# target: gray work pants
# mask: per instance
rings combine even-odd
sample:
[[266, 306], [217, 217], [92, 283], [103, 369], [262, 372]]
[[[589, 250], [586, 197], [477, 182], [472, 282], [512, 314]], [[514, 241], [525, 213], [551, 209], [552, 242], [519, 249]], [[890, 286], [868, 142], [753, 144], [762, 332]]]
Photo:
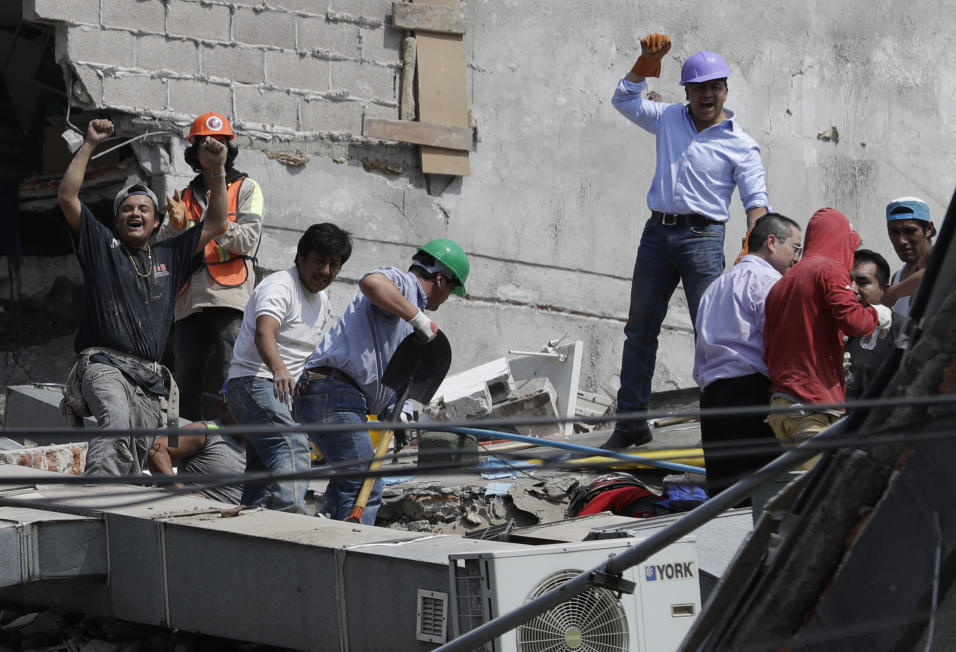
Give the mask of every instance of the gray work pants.
[[[129, 381], [120, 370], [110, 365], [91, 362], [82, 377], [82, 393], [100, 429], [119, 431], [135, 428], [160, 428], [165, 425], [161, 409], [160, 398], [149, 393]], [[87, 453], [84, 475], [101, 476], [140, 475], [144, 466], [148, 450], [155, 436], [141, 436], [132, 438], [127, 435], [116, 437], [96, 437], [90, 441]], [[132, 439], [134, 448], [129, 447]]]

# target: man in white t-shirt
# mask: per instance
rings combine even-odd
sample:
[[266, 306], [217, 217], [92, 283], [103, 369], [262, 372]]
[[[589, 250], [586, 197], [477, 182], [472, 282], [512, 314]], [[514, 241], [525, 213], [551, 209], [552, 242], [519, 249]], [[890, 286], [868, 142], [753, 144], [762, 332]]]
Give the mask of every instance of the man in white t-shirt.
[[[228, 373], [227, 398], [230, 411], [239, 424], [269, 424], [296, 426], [290, 408], [294, 387], [307, 359], [320, 339], [331, 312], [329, 297], [325, 292], [351, 254], [352, 244], [349, 233], [329, 222], [310, 226], [299, 240], [294, 266], [268, 276], [254, 291], [245, 309], [241, 329], [234, 347], [231, 365]], [[246, 472], [294, 473], [309, 470], [311, 461], [308, 436], [300, 433], [278, 433], [270, 435], [251, 435], [246, 438]], [[305, 514], [304, 499], [308, 482], [302, 478], [280, 482], [260, 483], [246, 482], [241, 504]]]

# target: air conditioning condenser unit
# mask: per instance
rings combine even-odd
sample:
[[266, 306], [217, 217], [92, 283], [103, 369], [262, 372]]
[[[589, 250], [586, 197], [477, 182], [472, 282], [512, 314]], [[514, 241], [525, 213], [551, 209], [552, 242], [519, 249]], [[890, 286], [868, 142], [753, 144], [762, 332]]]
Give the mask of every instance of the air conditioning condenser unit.
[[[700, 609], [700, 595], [694, 538], [687, 536], [624, 573], [624, 577], [637, 585], [633, 594], [618, 594], [606, 588], [592, 587], [485, 645], [484, 650], [496, 652], [620, 652], [666, 652], [677, 649]], [[452, 629], [457, 637], [542, 595], [634, 544], [641, 539], [611, 539], [588, 542], [521, 547], [516, 549], [450, 554]]]

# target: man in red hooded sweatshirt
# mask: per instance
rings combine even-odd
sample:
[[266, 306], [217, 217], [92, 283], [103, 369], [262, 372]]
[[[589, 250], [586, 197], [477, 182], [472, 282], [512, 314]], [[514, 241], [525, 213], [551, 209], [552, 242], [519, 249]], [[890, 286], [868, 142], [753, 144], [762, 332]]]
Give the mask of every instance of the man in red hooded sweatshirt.
[[[891, 325], [891, 310], [884, 306], [862, 303], [855, 292], [850, 274], [854, 259], [853, 253], [861, 241], [846, 216], [833, 208], [824, 208], [814, 214], [806, 229], [804, 256], [770, 290], [765, 303], [764, 354], [771, 381], [771, 407], [819, 403], [842, 403], [845, 399], [845, 381], [843, 365], [843, 336], [860, 337], [870, 334], [878, 327], [885, 331]], [[825, 429], [842, 414], [842, 409], [770, 414], [768, 421], [776, 436], [784, 446], [793, 446]], [[811, 468], [815, 458], [799, 468]]]

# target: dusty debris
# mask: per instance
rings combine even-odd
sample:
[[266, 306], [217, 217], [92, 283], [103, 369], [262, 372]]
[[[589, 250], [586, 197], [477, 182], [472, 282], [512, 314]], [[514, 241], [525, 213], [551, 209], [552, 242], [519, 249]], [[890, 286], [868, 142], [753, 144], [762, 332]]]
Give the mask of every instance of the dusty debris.
[[99, 639], [91, 639], [79, 649], [79, 652], [119, 652], [125, 647], [118, 643], [114, 643]]
[[406, 171], [406, 166], [402, 163], [393, 161], [377, 160], [362, 158], [363, 169], [368, 172], [378, 171], [393, 175], [400, 175]]
[[561, 476], [548, 479], [528, 489], [528, 493], [539, 496], [548, 500], [557, 502], [564, 501], [573, 489], [581, 484], [579, 476]]
[[25, 612], [25, 606], [4, 601], [0, 606], [0, 650], [40, 650], [76, 652], [197, 652], [204, 650], [267, 649], [263, 646], [235, 641], [113, 619], [61, 612], [54, 610]]
[[[530, 516], [530, 524], [535, 524], [557, 520], [549, 515], [548, 502], [534, 496], [519, 487], [514, 486], [509, 490], [509, 494], [516, 510], [517, 510], [525, 515], [524, 521], [528, 524]], [[558, 518], [563, 517], [563, 509], [562, 512]]]
[[282, 164], [292, 167], [302, 166], [309, 162], [310, 157], [300, 152], [285, 152], [267, 151], [265, 153], [268, 158], [276, 161]]
[[462, 534], [513, 522], [519, 526], [532, 525], [540, 522], [559, 519], [568, 503], [567, 491], [562, 487], [578, 482], [574, 479], [558, 481], [533, 482], [537, 488], [533, 494], [528, 491], [528, 482], [521, 483], [510, 481], [500, 483], [500, 491], [471, 483], [453, 487], [430, 485], [386, 487], [376, 524], [396, 529], [447, 534]]

